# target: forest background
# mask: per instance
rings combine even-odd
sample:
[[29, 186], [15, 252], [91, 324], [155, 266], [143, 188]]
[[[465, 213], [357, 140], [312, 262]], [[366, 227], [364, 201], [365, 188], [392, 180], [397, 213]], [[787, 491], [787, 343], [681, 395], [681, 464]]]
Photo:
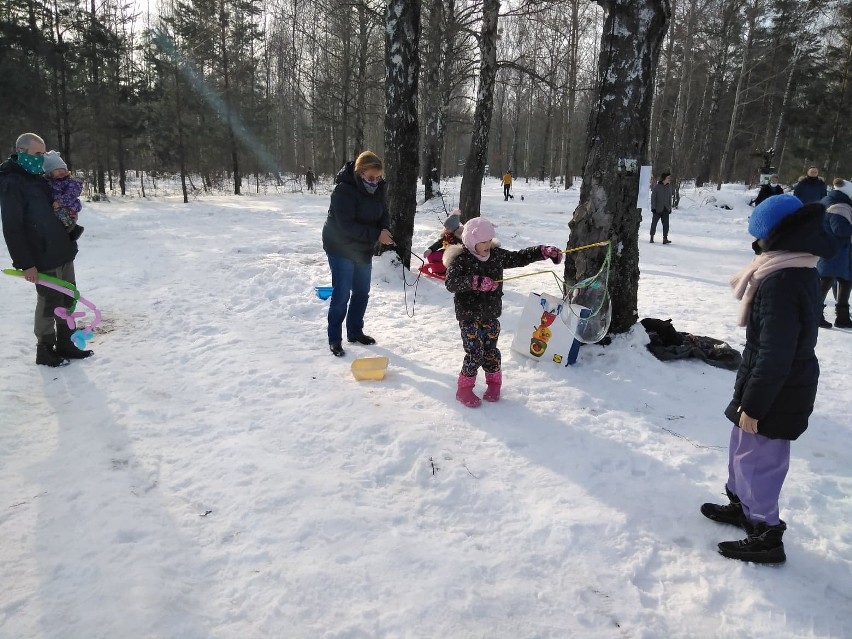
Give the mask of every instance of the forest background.
[[[363, 148], [384, 153], [386, 120], [386, 24], [398, 1], [363, 0], [167, 0], [144, 6], [112, 0], [2, 0], [0, 7], [0, 143], [10, 148], [18, 133], [34, 129], [76, 169], [85, 173], [91, 194], [141, 194], [163, 173], [185, 173], [189, 190], [263, 191], [271, 184], [299, 189], [306, 168], [328, 176]], [[767, 160], [791, 184], [813, 163], [828, 177], [852, 175], [852, 146], [847, 142], [852, 121], [852, 4], [839, 0], [674, 0], [655, 78], [649, 156], [656, 172], [673, 171], [677, 181], [754, 183]], [[497, 67], [487, 151], [488, 174], [496, 176], [511, 168], [517, 177], [549, 181], [556, 189], [569, 188], [582, 173], [590, 111], [594, 110], [605, 2], [531, 0], [501, 3], [496, 27]], [[407, 0], [419, 10], [417, 105], [420, 147], [410, 150], [426, 179], [461, 174], [470, 143], [481, 54], [483, 0]]]

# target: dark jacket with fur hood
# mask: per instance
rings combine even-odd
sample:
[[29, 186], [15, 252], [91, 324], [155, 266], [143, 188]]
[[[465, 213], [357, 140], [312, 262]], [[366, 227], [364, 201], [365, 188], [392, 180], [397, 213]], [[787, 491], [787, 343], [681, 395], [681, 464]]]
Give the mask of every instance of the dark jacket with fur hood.
[[[746, 344], [735, 382], [734, 396], [724, 414], [737, 425], [741, 411], [758, 420], [758, 433], [772, 439], [796, 440], [806, 429], [813, 409], [819, 375], [819, 367], [815, 352], [821, 306], [818, 274], [816, 268], [787, 268], [772, 273], [761, 281], [753, 299], [746, 329]], [[833, 249], [832, 242], [823, 228], [824, 207], [816, 202], [806, 206], [781, 221], [766, 240], [755, 242], [756, 252], [779, 250], [805, 252], [819, 256], [830, 255]]]
[[493, 240], [489, 258], [484, 261], [479, 260], [463, 245], [448, 246], [444, 252], [443, 263], [447, 267], [446, 288], [453, 293], [456, 316], [459, 321], [496, 319], [501, 315], [502, 307], [503, 286], [501, 282], [495, 291], [485, 292], [473, 290], [473, 276], [488, 277], [495, 281], [502, 279], [504, 269], [522, 267], [544, 259], [539, 245], [516, 251], [510, 251], [500, 247], [499, 241]]
[[381, 181], [375, 193], [369, 194], [354, 170], [354, 161], [349, 161], [338, 173], [335, 180], [336, 185], [332, 193], [329, 211], [322, 233], [323, 248], [326, 253], [351, 260], [360, 264], [368, 264], [372, 259], [374, 247], [382, 230], [390, 227], [390, 217], [385, 201], [387, 186], [385, 180]]

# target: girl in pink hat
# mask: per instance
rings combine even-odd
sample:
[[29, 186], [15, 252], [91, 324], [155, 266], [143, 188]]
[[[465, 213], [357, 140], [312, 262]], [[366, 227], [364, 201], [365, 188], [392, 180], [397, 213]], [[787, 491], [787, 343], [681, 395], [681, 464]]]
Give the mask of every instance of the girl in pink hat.
[[447, 246], [442, 260], [447, 268], [446, 288], [453, 293], [456, 316], [459, 323], [465, 355], [458, 381], [456, 399], [469, 407], [481, 406], [481, 399], [473, 392], [479, 368], [484, 369], [487, 386], [483, 399], [493, 402], [499, 401], [502, 382], [501, 354], [497, 346], [500, 330], [499, 318], [502, 311], [502, 281], [504, 269], [522, 267], [543, 259], [551, 259], [554, 264], [561, 264], [563, 253], [558, 247], [539, 245], [516, 251], [504, 250], [494, 236], [494, 225], [485, 218], [475, 217], [464, 224], [461, 245]]

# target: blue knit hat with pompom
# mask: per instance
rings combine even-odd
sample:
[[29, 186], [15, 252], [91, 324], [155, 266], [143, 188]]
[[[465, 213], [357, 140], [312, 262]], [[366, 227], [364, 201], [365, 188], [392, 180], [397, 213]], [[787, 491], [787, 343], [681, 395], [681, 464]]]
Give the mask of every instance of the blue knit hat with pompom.
[[799, 198], [790, 194], [782, 194], [768, 197], [754, 209], [749, 219], [748, 231], [750, 235], [760, 240], [765, 240], [783, 219], [801, 209], [804, 205]]

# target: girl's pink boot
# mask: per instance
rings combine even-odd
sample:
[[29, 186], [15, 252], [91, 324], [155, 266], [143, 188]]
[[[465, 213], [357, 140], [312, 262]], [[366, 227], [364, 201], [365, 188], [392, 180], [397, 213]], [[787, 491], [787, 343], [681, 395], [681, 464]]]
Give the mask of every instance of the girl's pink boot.
[[473, 393], [473, 389], [476, 381], [476, 377], [468, 377], [463, 375], [459, 375], [456, 399], [468, 407], [479, 407], [481, 404], [481, 399]]
[[497, 402], [500, 398], [502, 379], [502, 371], [498, 371], [494, 373], [486, 373], [485, 377], [487, 384], [487, 389], [482, 398], [486, 401], [493, 402]]

